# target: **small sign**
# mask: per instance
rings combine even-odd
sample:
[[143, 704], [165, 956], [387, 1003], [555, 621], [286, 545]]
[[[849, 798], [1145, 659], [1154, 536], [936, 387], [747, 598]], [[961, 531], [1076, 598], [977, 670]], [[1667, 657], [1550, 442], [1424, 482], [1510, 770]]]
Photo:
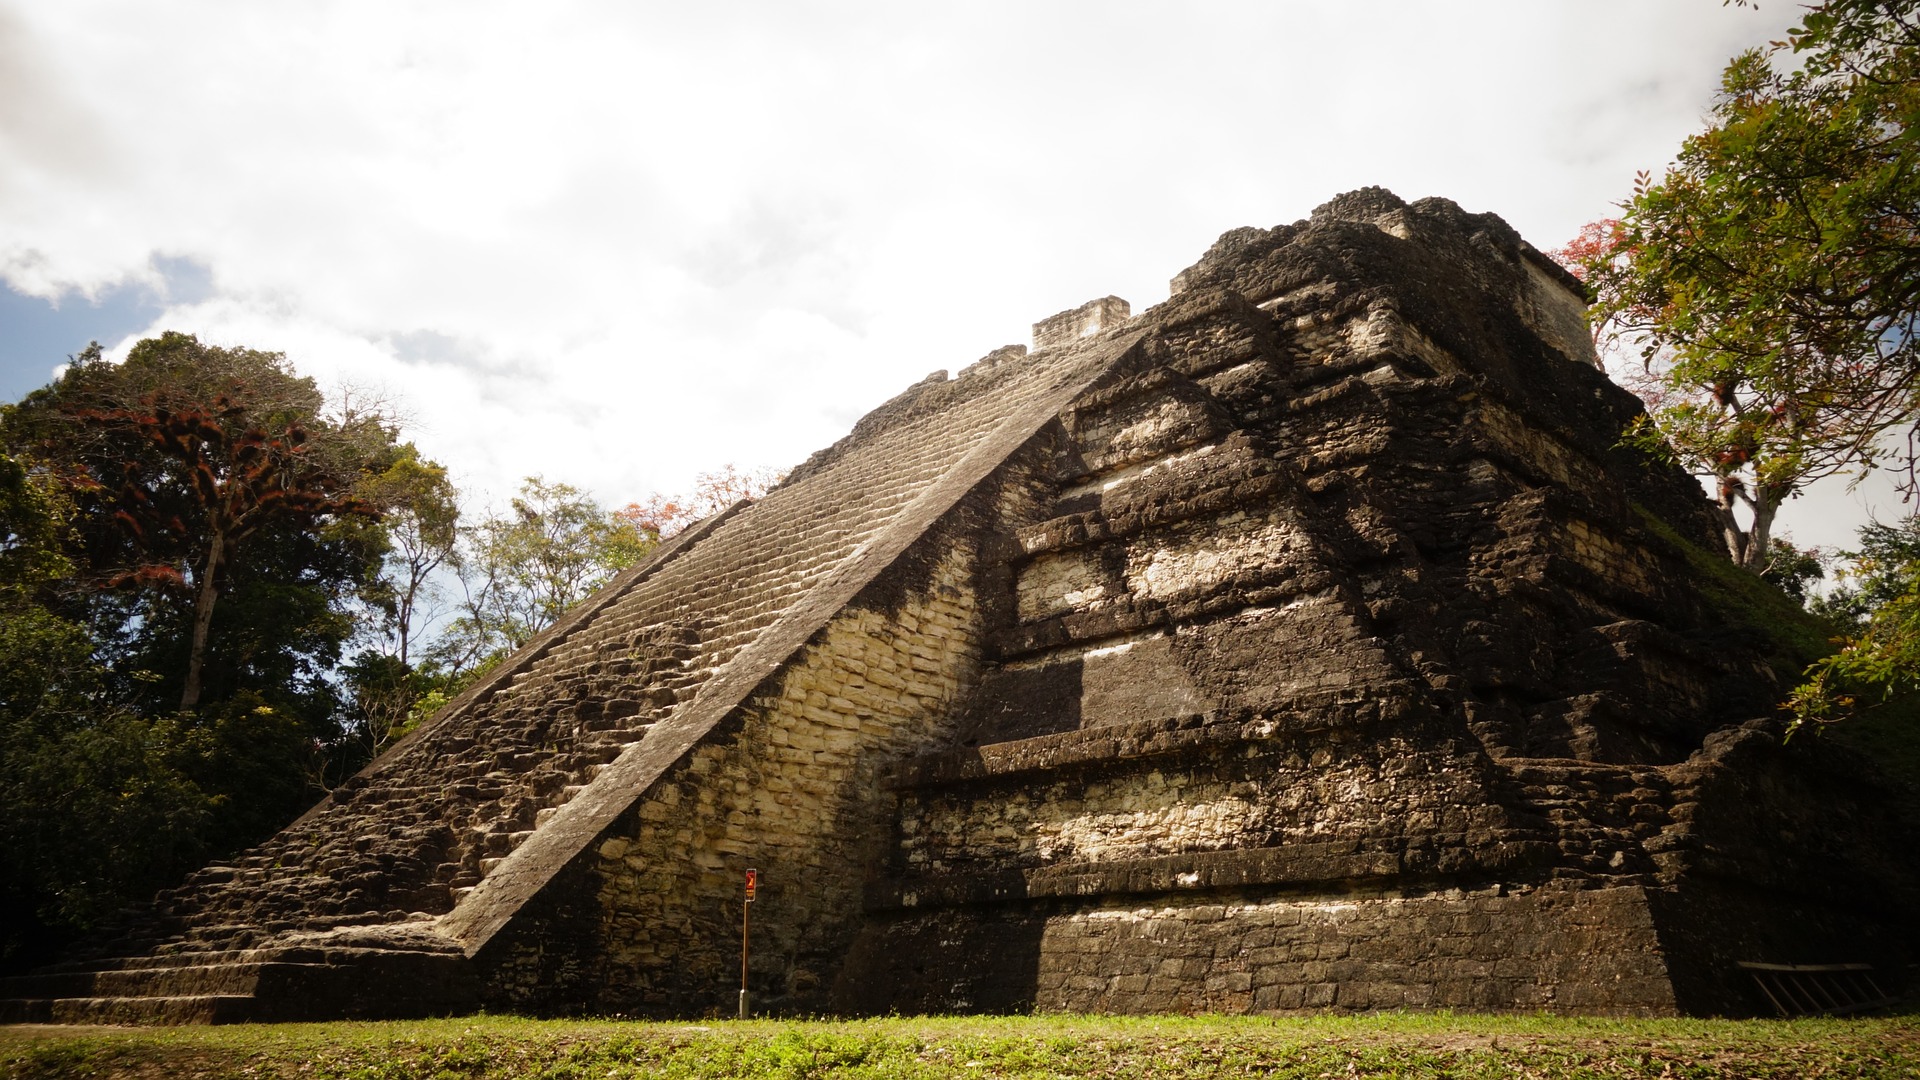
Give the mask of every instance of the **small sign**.
[[746, 902], [751, 903], [755, 898], [757, 882], [757, 869], [747, 869], [745, 880], [745, 896]]

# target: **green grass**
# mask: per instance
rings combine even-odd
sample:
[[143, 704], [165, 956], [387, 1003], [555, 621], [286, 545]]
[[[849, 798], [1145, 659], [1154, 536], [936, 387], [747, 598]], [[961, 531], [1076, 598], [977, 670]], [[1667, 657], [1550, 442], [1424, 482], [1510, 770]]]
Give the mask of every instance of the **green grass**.
[[1920, 1017], [1790, 1021], [1632, 1020], [1428, 1013], [1274, 1019], [1243, 1017], [1104, 1017], [896, 1018], [854, 1021], [772, 1021], [680, 1023], [532, 1020], [490, 1017], [411, 1022], [306, 1024], [167, 1029], [0, 1028], [0, 1077], [22, 1080], [131, 1077], [153, 1080], [226, 1077], [301, 1080], [476, 1080], [501, 1076], [607, 1080], [630, 1077], [719, 1078], [1139, 1077], [1412, 1078], [1864, 1078], [1920, 1076]]

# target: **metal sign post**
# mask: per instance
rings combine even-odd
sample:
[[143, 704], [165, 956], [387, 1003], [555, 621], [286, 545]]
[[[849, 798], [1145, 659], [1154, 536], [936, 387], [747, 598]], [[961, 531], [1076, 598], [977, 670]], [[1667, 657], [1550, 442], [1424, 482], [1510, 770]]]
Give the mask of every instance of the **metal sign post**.
[[757, 882], [757, 869], [748, 868], [745, 874], [745, 896], [743, 905], [741, 963], [741, 980], [738, 1005], [738, 1017], [743, 1020], [749, 1017], [748, 965], [749, 949], [750, 907], [755, 898]]

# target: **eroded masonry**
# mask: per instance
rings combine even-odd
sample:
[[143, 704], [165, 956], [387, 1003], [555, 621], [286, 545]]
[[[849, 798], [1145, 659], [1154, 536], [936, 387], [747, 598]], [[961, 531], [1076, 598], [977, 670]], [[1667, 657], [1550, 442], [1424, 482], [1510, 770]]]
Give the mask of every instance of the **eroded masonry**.
[[743, 870], [760, 870], [751, 979], [758, 1008], [777, 1011], [1220, 1010], [1440, 1007], [1654, 1013], [1762, 1010], [1746, 963], [1872, 962], [1897, 980], [1920, 908], [1909, 826], [1867, 768], [1817, 739], [1782, 746], [1772, 714], [1778, 662], [1763, 633], [1722, 611], [1695, 561], [1719, 542], [1696, 483], [1616, 445], [1638, 405], [1596, 370], [1577, 283], [1492, 216], [1370, 189], [1342, 196], [1289, 227], [1234, 230], [1176, 279], [1170, 301], [1137, 315], [1112, 296], [1037, 324], [1033, 351], [1014, 346], [908, 387], [765, 497], [700, 524], [633, 569], [270, 842], [161, 896], [149, 914], [60, 967], [7, 983], [10, 1019], [194, 1021], [406, 1015], [472, 1009], [686, 1016], [734, 1009]]

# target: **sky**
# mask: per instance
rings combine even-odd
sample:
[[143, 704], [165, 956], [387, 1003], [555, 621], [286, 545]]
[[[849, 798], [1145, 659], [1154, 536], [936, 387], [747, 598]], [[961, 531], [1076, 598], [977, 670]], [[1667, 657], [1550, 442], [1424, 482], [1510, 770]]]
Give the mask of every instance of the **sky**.
[[[957, 370], [1002, 344], [1027, 342], [1033, 321], [1111, 292], [1144, 309], [1226, 229], [1293, 222], [1336, 193], [1372, 183], [1500, 214], [1541, 248], [1557, 247], [1627, 194], [1637, 169], [1659, 170], [1703, 120], [1727, 58], [1782, 34], [1799, 9], [1782, 1], [1748, 9], [1708, 0], [1356, 0], [1158, 3], [856, 3], [424, 2], [0, 0], [0, 395], [17, 399], [94, 339], [113, 357], [163, 329], [279, 352], [325, 386], [386, 395], [425, 454], [445, 464], [478, 504], [499, 503], [529, 474], [577, 485], [609, 505], [690, 488], [697, 473], [724, 465], [788, 467], [842, 436], [862, 414], [934, 369]], [[1844, 546], [1871, 505], [1898, 512], [1883, 484], [1850, 495], [1834, 485], [1785, 508], [1781, 521], [1798, 542]]]

